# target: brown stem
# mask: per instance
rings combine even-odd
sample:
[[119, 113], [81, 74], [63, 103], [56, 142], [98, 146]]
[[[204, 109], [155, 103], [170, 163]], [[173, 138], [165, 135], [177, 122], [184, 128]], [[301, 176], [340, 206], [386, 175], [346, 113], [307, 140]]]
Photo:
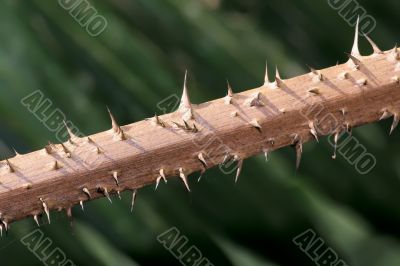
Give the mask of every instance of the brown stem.
[[191, 105], [188, 99], [187, 89], [179, 110], [150, 120], [145, 120], [120, 127], [114, 122], [111, 130], [83, 138], [74, 137], [64, 144], [51, 145], [42, 150], [22, 155], [0, 162], [0, 205], [1, 219], [6, 227], [10, 222], [29, 216], [36, 216], [54, 210], [68, 209], [77, 204], [128, 189], [136, 192], [138, 188], [176, 176], [186, 182], [186, 175], [221, 164], [222, 160], [229, 161], [222, 169], [226, 171], [232, 170], [228, 166], [232, 160], [241, 165], [243, 159], [264, 152], [295, 144], [298, 154], [301, 154], [302, 143], [319, 136], [333, 134], [345, 129], [377, 121], [386, 113], [385, 117], [393, 115], [398, 119], [400, 105], [398, 55], [398, 50], [375, 54], [367, 57], [358, 56], [347, 63], [318, 71], [313, 69], [311, 73], [286, 80], [277, 77], [275, 82], [266, 84], [258, 88], [235, 94], [230, 93], [227, 97], [197, 105]]

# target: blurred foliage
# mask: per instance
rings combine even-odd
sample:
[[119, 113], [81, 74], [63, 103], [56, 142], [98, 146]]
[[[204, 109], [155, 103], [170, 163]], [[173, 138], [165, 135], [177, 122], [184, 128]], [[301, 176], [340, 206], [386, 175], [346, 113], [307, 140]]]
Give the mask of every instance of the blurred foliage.
[[[345, 52], [350, 51], [354, 30], [325, 1], [293, 0], [186, 0], [124, 0], [90, 1], [107, 20], [109, 26], [99, 37], [92, 37], [55, 1], [31, 0], [3, 0], [0, 15], [0, 150], [2, 157], [12, 156], [12, 146], [22, 153], [42, 148], [49, 140], [56, 142], [55, 136], [19, 103], [23, 97], [39, 89], [85, 133], [90, 134], [108, 129], [110, 124], [105, 105], [109, 106], [121, 123], [129, 123], [153, 116], [158, 102], [173, 94], [180, 94], [184, 70], [188, 68], [191, 98], [197, 103], [225, 96], [227, 77], [236, 91], [258, 86], [263, 80], [265, 58], [271, 66], [278, 65], [284, 78], [307, 72], [306, 65], [323, 68], [345, 60]], [[78, 206], [73, 209], [75, 223], [71, 229], [64, 213], [53, 214], [52, 224], [41, 227], [46, 235], [78, 265], [181, 265], [155, 238], [174, 225], [215, 265], [315, 265], [292, 242], [293, 237], [312, 227], [349, 265], [382, 266], [400, 265], [400, 208], [396, 205], [400, 202], [399, 131], [388, 137], [389, 121], [356, 129], [354, 134], [377, 159], [377, 165], [369, 175], [361, 175], [344, 159], [331, 160], [332, 147], [326, 141], [306, 144], [302, 165], [297, 173], [294, 168], [294, 154], [290, 147], [274, 152], [267, 164], [261, 155], [247, 160], [238, 183], [234, 184], [234, 177], [222, 174], [218, 169], [209, 170], [199, 184], [196, 175], [190, 177], [192, 193], [188, 194], [178, 180], [162, 184], [156, 193], [153, 186], [141, 190], [133, 214], [129, 213], [130, 195], [125, 193], [111, 205], [104, 199], [88, 203], [84, 214]], [[371, 35], [386, 51], [398, 41], [398, 13], [400, 2], [391, 0], [360, 2], [376, 20], [378, 25]], [[20, 238], [35, 228], [32, 218], [12, 224], [11, 232], [0, 240], [0, 260], [3, 265], [42, 265], [40, 261], [20, 243]], [[362, 39], [362, 52], [367, 53], [372, 50]]]

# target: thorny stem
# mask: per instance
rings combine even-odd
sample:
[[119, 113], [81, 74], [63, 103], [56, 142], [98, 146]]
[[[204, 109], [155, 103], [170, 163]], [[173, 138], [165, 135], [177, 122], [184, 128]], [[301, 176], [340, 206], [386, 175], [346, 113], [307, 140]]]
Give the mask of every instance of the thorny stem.
[[0, 227], [7, 229], [11, 222], [30, 216], [38, 223], [38, 215], [46, 215], [50, 221], [50, 210], [65, 210], [69, 213], [72, 206], [79, 204], [83, 207], [83, 202], [105, 196], [111, 201], [110, 195], [131, 189], [134, 198], [138, 188], [176, 176], [180, 177], [189, 191], [188, 174], [199, 171], [202, 175], [206, 169], [230, 160], [236, 161], [240, 167], [244, 159], [260, 153], [267, 153], [290, 144], [295, 147], [299, 165], [303, 143], [319, 136], [334, 134], [350, 128], [393, 116], [394, 120], [391, 132], [398, 123], [400, 108], [399, 77], [400, 73], [399, 52], [397, 48], [382, 53], [374, 43], [374, 55], [362, 57], [355, 47], [348, 63], [321, 70], [313, 70], [308, 74], [285, 80], [277, 74], [275, 81], [271, 82], [266, 77], [266, 83], [258, 88], [235, 94], [230, 87], [226, 97], [197, 105], [190, 104], [186, 82], [180, 108], [175, 112], [120, 127], [112, 115], [112, 129], [83, 138], [71, 135], [71, 140], [62, 144], [50, 144], [42, 150], [0, 161]]

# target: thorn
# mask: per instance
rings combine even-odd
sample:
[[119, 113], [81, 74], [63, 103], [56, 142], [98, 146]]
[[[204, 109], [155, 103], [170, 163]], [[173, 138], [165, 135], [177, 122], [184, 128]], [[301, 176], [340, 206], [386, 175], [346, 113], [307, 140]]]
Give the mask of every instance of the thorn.
[[200, 182], [202, 177], [206, 170], [207, 169], [203, 168], [200, 173], [200, 175], [198, 179], [198, 182]]
[[368, 84], [368, 83], [367, 79], [363, 78], [358, 80], [356, 81], [358, 82], [356, 82], [358, 86], [364, 86]]
[[190, 190], [186, 175], [184, 174], [183, 169], [184, 168], [179, 168], [179, 175], [182, 180], [183, 181], [185, 186], [189, 193], [190, 192], [192, 191]]
[[131, 208], [131, 214], [133, 211], [133, 209], [135, 202], [137, 194], [137, 189], [134, 189], [132, 193]]
[[308, 91], [308, 93], [315, 95], [320, 95], [320, 91], [318, 87], [312, 87], [314, 88], [310, 88]]
[[396, 45], [390, 53], [389, 56], [389, 61], [395, 61], [400, 60], [400, 54], [398, 50], [397, 43]]
[[38, 216], [36, 213], [33, 217], [33, 218], [36, 223], [38, 227], [40, 227], [39, 218], [38, 220]]
[[268, 148], [264, 148], [263, 151], [265, 158], [266, 162], [268, 162], [268, 158], [270, 150]]
[[242, 170], [243, 164], [243, 159], [240, 159], [239, 156], [235, 156], [234, 160], [238, 162], [237, 165], [237, 169], [235, 179], [235, 183], [237, 183], [239, 177]]
[[185, 131], [186, 130], [188, 131], [191, 130], [191, 128], [188, 123], [184, 120], [183, 119]]
[[262, 128], [257, 119], [254, 119], [249, 122], [250, 124], [251, 125], [257, 129], [260, 133], [262, 132]]
[[165, 123], [161, 120], [157, 114], [156, 113], [154, 119], [156, 124], [164, 128], [166, 127]]
[[44, 147], [44, 149], [47, 155], [48, 154], [52, 154], [54, 150], [53, 146], [54, 148], [54, 146], [50, 141], [49, 144]]
[[13, 150], [15, 154], [15, 157], [18, 157], [22, 155], [18, 153], [14, 147], [12, 147]]
[[71, 143], [73, 143], [73, 139], [74, 139], [78, 138], [71, 130], [67, 125], [64, 119], [63, 121], [64, 125], [69, 135], [69, 139]]
[[314, 121], [310, 121], [309, 124], [310, 132], [314, 137], [317, 142], [319, 142], [318, 135], [318, 133], [316, 129]]
[[10, 173], [14, 173], [15, 171], [14, 167], [12, 165], [8, 159], [5, 159], [7, 167], [8, 167]]
[[276, 69], [276, 74], [275, 81], [276, 85], [278, 88], [282, 88], [284, 84], [283, 80], [282, 80], [277, 66]]
[[268, 61], [266, 61], [265, 73], [264, 80], [264, 86], [266, 86], [270, 84], [271, 84], [270, 79], [269, 81], [268, 70]]
[[234, 94], [231, 86], [228, 80], [227, 81], [227, 96], [225, 98], [225, 104], [227, 104], [227, 105], [232, 103], [233, 94]]
[[189, 120], [193, 118], [192, 106], [190, 101], [189, 96], [187, 85], [187, 69], [185, 72], [183, 91], [180, 104], [179, 109], [183, 115], [183, 119], [185, 120]]
[[0, 235], [2, 238], [3, 234], [3, 224], [0, 224]]
[[237, 117], [238, 116], [238, 112], [237, 111], [233, 111], [230, 115], [232, 116], [230, 117]]
[[396, 83], [399, 84], [400, 82], [400, 77], [398, 76], [394, 76], [394, 78], [393, 76], [391, 80]]
[[393, 118], [393, 122], [391, 127], [390, 134], [391, 135], [398, 125], [400, 120], [399, 114], [397, 113], [395, 114], [394, 114]]
[[332, 159], [336, 159], [337, 157], [337, 146], [339, 138], [341, 132], [339, 131], [337, 131], [334, 136], [334, 152], [332, 156]]
[[50, 225], [51, 220], [50, 222], [50, 213], [48, 207], [46, 203], [43, 199], [44, 198], [40, 198], [40, 200], [42, 203], [43, 208], [47, 216], [47, 218]]
[[264, 106], [264, 104], [261, 100], [261, 93], [259, 92], [256, 93], [250, 96], [250, 98], [244, 102], [244, 105], [249, 105], [247, 106], [252, 107], [256, 106], [259, 107]]
[[164, 182], [167, 183], [167, 180], [165, 175], [164, 170], [162, 167], [159, 171], [159, 175], [163, 178]]
[[370, 44], [372, 47], [375, 55], [376, 54], [383, 54], [383, 53], [379, 47], [377, 45], [368, 35], [364, 34], [363, 34], [364, 36]]
[[232, 154], [231, 156], [228, 152], [224, 157], [221, 163], [222, 165], [229, 161], [231, 158], [232, 160]]
[[117, 190], [117, 193], [119, 200], [122, 200], [121, 194], [119, 190]]
[[355, 30], [355, 34], [354, 41], [351, 53], [352, 56], [360, 56], [359, 47], [359, 27], [360, 17], [358, 16]]
[[162, 178], [162, 176], [158, 176], [156, 180], [156, 184], [155, 189], [156, 191]]
[[100, 148], [98, 147], [96, 147], [95, 150], [97, 154], [101, 154], [102, 152]]
[[62, 143], [61, 144], [62, 148], [64, 153], [65, 153], [67, 158], [71, 158], [71, 153], [66, 146]]
[[107, 106], [107, 110], [111, 119], [112, 125], [112, 129], [115, 135], [119, 137], [120, 140], [126, 140], [126, 137], [124, 132], [120, 126], [118, 124], [115, 119], [115, 118], [108, 107]]
[[338, 79], [343, 80], [345, 80], [349, 78], [349, 73], [347, 72], [343, 72], [338, 75]]
[[52, 165], [51, 168], [53, 170], [57, 170], [61, 168], [61, 167], [58, 162], [59, 161], [55, 160]]
[[84, 205], [83, 200], [80, 200], [80, 205], [83, 212], [84, 212]]
[[348, 122], [345, 123], [346, 129], [346, 131], [350, 134], [352, 134], [352, 127], [350, 123]]
[[86, 139], [88, 143], [94, 143], [94, 141], [88, 136]]
[[199, 131], [195, 123], [193, 125], [192, 131], [193, 133], [197, 133]]
[[117, 186], [119, 186], [118, 176], [118, 172], [117, 171], [113, 171], [113, 173], [112, 174]]
[[90, 199], [91, 199], [91, 195], [89, 191], [85, 186], [82, 190], [88, 197]]
[[388, 118], [392, 116], [393, 114], [389, 111], [386, 109], [382, 111], [384, 112], [383, 113], [379, 120], [380, 120], [380, 121]]
[[106, 187], [99, 187], [98, 190], [104, 194], [110, 202], [112, 205], [112, 201], [110, 197], [110, 196]]
[[199, 153], [198, 156], [198, 158], [205, 168], [209, 167], [208, 166], [205, 159], [203, 155], [203, 153]]
[[297, 140], [299, 141], [296, 141], [295, 145], [296, 157], [296, 170], [298, 170], [300, 166], [301, 160], [303, 149], [303, 144], [301, 140]]
[[319, 82], [319, 81], [323, 81], [324, 80], [324, 76], [322, 75], [321, 71], [315, 69], [309, 66], [310, 69], [312, 74], [314, 75], [316, 79], [314, 79], [314, 81]]
[[357, 59], [356, 57], [351, 54], [347, 54], [350, 60], [353, 62], [355, 69], [359, 69], [361, 64], [361, 60]]

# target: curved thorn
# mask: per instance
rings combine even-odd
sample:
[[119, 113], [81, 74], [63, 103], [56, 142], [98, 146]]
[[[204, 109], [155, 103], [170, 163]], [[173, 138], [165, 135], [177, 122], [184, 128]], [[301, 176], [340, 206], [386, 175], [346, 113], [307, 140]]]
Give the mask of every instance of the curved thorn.
[[112, 174], [117, 186], [119, 186], [118, 173], [117, 171], [113, 171], [113, 173]]
[[383, 113], [379, 120], [380, 120], [380, 121], [388, 118], [392, 116], [393, 115], [389, 110], [385, 109], [384, 111], [383, 109]]
[[118, 124], [115, 119], [115, 118], [111, 112], [108, 106], [107, 105], [107, 110], [111, 119], [112, 124], [112, 128], [114, 132], [114, 133], [119, 134], [120, 132], [120, 128]]
[[112, 205], [112, 201], [110, 197], [110, 196], [106, 187], [99, 187], [98, 190], [103, 193], [106, 198], [107, 196], [107, 198]]
[[33, 217], [33, 218], [36, 223], [38, 227], [40, 227], [39, 218], [38, 220], [38, 216], [36, 213]]
[[310, 132], [314, 137], [317, 142], [319, 142], [318, 133], [316, 129], [315, 124], [313, 121], [310, 121], [309, 124]]
[[133, 212], [133, 208], [136, 200], [137, 193], [137, 189], [134, 189], [132, 193], [131, 208], [131, 213]]
[[189, 193], [190, 192], [191, 192], [188, 182], [187, 178], [183, 171], [183, 168], [179, 168], [179, 176], [183, 182], [185, 186]]
[[361, 62], [361, 60], [360, 60], [351, 54], [348, 54], [346, 53], [349, 58], [353, 63], [356, 69], [360, 68]]
[[162, 177], [165, 183], [167, 183], [167, 180], [165, 175], [164, 170], [162, 167], [159, 171], [160, 176]]
[[89, 198], [90, 199], [91, 199], [91, 195], [88, 189], [89, 188], [84, 187], [82, 190]]
[[208, 166], [205, 159], [203, 155], [203, 153], [199, 153], [198, 156], [198, 158], [205, 168], [209, 167]]

